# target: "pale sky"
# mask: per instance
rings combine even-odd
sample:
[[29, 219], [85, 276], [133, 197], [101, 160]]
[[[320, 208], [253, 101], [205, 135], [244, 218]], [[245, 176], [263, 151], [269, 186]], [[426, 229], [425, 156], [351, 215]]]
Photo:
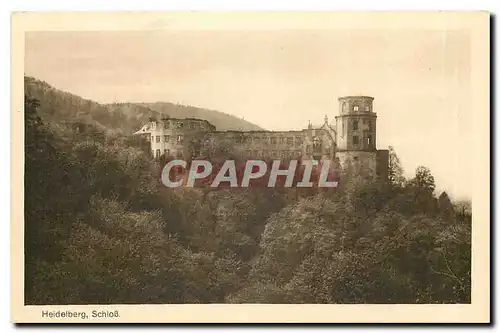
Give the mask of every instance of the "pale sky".
[[26, 34], [25, 74], [45, 81], [57, 88], [99, 102], [143, 102], [166, 101], [213, 109], [240, 117], [269, 130], [301, 129], [307, 126], [309, 120], [315, 124], [321, 124], [326, 114], [332, 123], [338, 112], [338, 96], [363, 94], [375, 97], [374, 110], [377, 114], [377, 147], [382, 150], [394, 145], [408, 176], [412, 175], [419, 164], [429, 167], [435, 177], [438, 190], [446, 190], [453, 198], [471, 197], [472, 162], [468, 153], [473, 149], [470, 71], [470, 43], [467, 31], [403, 30], [341, 30], [203, 31], [108, 32], [39, 32]]

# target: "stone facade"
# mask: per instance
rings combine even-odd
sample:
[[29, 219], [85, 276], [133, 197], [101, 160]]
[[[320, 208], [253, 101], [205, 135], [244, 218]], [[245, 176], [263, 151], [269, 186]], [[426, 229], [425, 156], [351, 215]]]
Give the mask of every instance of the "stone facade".
[[191, 118], [186, 118], [182, 119], [165, 117], [159, 120], [153, 118], [138, 131], [133, 134], [144, 136], [150, 143], [151, 151], [154, 157], [158, 158], [162, 155], [184, 158], [198, 156], [201, 150], [201, 145], [206, 134], [215, 131], [215, 127], [206, 120]]
[[292, 131], [217, 131], [215, 127], [206, 120], [191, 118], [182, 119], [165, 117], [159, 120], [153, 118], [134, 134], [144, 136], [150, 143], [152, 154], [157, 158], [163, 155], [186, 159], [213, 156], [219, 153], [235, 158], [252, 159], [278, 159], [282, 160], [297, 159], [313, 159], [320, 160], [327, 159], [338, 162], [343, 168], [352, 167], [368, 175], [376, 176], [387, 179], [388, 155], [387, 150], [376, 150], [376, 122], [377, 116], [373, 111], [373, 97], [363, 96], [347, 96], [339, 98], [339, 115], [335, 117], [336, 121], [334, 126], [330, 125], [326, 116], [322, 126], [314, 126], [310, 124], [305, 129]]

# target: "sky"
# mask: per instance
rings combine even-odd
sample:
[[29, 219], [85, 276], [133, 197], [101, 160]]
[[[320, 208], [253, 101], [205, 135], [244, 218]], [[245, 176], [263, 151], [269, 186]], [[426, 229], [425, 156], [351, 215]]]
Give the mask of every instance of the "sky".
[[326, 114], [332, 123], [339, 111], [338, 98], [345, 95], [366, 95], [374, 97], [374, 110], [377, 114], [377, 149], [386, 149], [390, 145], [394, 147], [408, 176], [413, 176], [416, 166], [423, 165], [430, 169], [435, 178], [438, 191], [445, 190], [455, 199], [470, 198], [472, 189], [472, 164], [468, 152], [473, 150], [470, 64], [470, 39], [466, 31], [421, 29], [363, 30], [310, 29], [296, 30], [141, 31], [119, 32], [29, 32], [25, 39], [25, 74], [43, 80], [57, 88], [99, 102], [144, 102], [167, 101], [217, 110], [239, 117], [269, 130], [303, 129], [310, 122], [322, 125]]

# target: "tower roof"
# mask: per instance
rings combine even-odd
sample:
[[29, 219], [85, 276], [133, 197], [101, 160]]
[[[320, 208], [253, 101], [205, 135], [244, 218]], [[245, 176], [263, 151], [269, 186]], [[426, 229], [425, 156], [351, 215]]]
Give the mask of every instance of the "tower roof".
[[365, 99], [369, 99], [373, 100], [375, 98], [371, 96], [361, 95], [350, 95], [348, 96], [343, 96], [338, 98], [338, 100], [347, 99], [356, 98]]

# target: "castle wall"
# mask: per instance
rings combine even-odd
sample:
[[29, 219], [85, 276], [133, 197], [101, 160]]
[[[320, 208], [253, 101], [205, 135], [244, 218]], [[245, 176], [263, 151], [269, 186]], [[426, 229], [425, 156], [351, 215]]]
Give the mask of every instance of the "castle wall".
[[360, 174], [368, 178], [373, 179], [376, 177], [377, 171], [377, 152], [355, 151], [337, 151], [337, 157], [341, 167], [344, 172], [350, 172], [354, 174]]
[[389, 150], [377, 150], [377, 177], [381, 180], [388, 180], [389, 176], [388, 172], [389, 170]]
[[335, 151], [335, 140], [327, 130], [310, 128], [299, 131], [252, 131], [242, 132], [232, 131], [214, 132], [207, 134], [205, 142], [206, 151], [214, 152], [217, 147], [230, 147], [229, 149], [237, 158], [265, 158], [286, 160], [299, 158], [308, 159], [312, 158], [317, 159], [333, 159]]
[[187, 157], [199, 154], [201, 148], [202, 140], [205, 134], [210, 131], [215, 130], [214, 126], [204, 120], [189, 118], [183, 119], [165, 118], [160, 121], [152, 120], [140, 130], [136, 134], [144, 135], [151, 145], [151, 153], [157, 158], [163, 155], [178, 157]]
[[336, 129], [332, 128], [328, 123], [328, 119], [325, 115], [325, 123], [322, 127], [314, 128], [310, 125], [307, 129], [291, 131], [216, 131], [215, 127], [206, 120], [191, 118], [182, 119], [174, 118], [163, 118], [159, 121], [153, 119], [134, 134], [144, 136], [150, 141], [152, 154], [156, 157], [163, 155], [179, 158], [207, 157], [221, 156], [246, 159], [320, 159], [338, 160], [343, 169], [349, 168], [353, 171], [372, 177], [388, 178], [388, 151], [376, 149], [376, 115], [373, 111], [373, 98], [368, 96], [349, 96], [339, 98], [340, 115], [336, 117]]

